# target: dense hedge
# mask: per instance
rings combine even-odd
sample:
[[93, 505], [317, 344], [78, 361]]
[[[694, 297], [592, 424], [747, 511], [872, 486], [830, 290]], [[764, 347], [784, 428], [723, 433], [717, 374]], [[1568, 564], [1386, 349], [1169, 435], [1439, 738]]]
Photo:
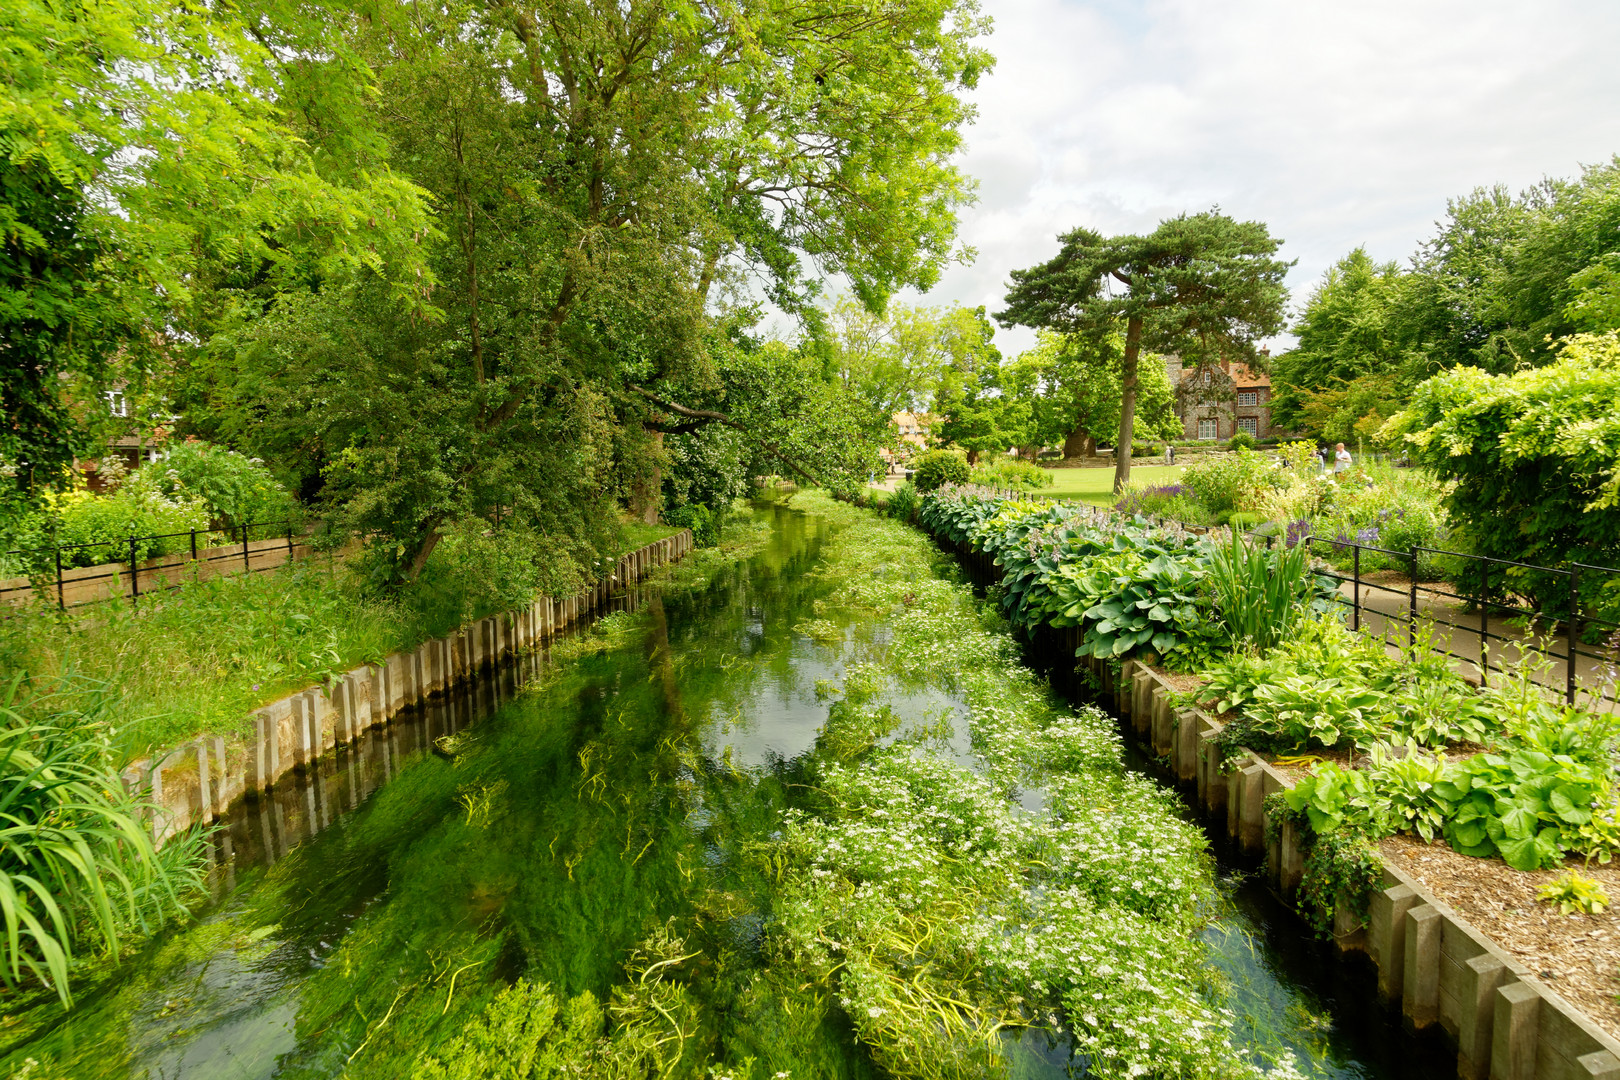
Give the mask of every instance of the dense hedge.
[[[1455, 529], [1480, 555], [1557, 567], [1567, 561], [1613, 567], [1620, 564], [1620, 337], [1612, 334], [1576, 336], [1564, 343], [1558, 360], [1545, 367], [1496, 376], [1475, 368], [1460, 368], [1437, 375], [1416, 388], [1410, 407], [1393, 419], [1385, 432], [1409, 445], [1414, 457], [1454, 484], [1443, 500]], [[1568, 578], [1510, 569], [1492, 587], [1535, 597], [1541, 607], [1560, 614], [1568, 610]], [[1599, 603], [1611, 618], [1620, 610], [1620, 583], [1610, 575], [1592, 575], [1583, 591], [1586, 604]]]

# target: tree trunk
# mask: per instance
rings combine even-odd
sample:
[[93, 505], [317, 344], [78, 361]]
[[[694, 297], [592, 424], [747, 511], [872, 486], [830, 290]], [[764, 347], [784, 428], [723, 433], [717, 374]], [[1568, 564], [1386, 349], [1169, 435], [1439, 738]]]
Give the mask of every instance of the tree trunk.
[[1032, 462], [1038, 461], [1038, 447], [1033, 445], [1027, 444], [1018, 448], [1019, 457], [1024, 458]]
[[661, 469], [657, 462], [662, 452], [664, 433], [649, 428], [647, 433], [654, 448], [653, 461], [648, 471], [636, 477], [632, 484], [630, 512], [645, 524], [653, 525], [658, 523], [661, 500]]
[[1138, 364], [1144, 322], [1140, 316], [1131, 316], [1128, 321], [1125, 348], [1122, 363], [1122, 394], [1119, 433], [1116, 445], [1116, 464], [1114, 490], [1116, 494], [1122, 493], [1129, 484], [1135, 408], [1138, 385]]
[[969, 449], [967, 452], [967, 463], [971, 466], [975, 466], [979, 463], [980, 455], [980, 451], [976, 449]]
[[1066, 437], [1063, 448], [1064, 459], [1095, 456], [1096, 441], [1085, 428], [1077, 428]]

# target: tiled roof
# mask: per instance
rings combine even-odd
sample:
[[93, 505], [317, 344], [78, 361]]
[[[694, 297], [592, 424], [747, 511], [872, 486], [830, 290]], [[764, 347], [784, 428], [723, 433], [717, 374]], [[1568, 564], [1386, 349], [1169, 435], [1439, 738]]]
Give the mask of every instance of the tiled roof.
[[1232, 363], [1229, 372], [1235, 387], [1244, 389], [1260, 387], [1271, 387], [1269, 376], [1252, 372], [1247, 366], [1241, 363]]

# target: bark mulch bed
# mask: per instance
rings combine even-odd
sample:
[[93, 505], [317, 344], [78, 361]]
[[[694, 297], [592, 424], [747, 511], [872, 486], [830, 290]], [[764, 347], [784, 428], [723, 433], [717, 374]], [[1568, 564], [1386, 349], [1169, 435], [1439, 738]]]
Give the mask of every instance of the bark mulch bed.
[[[1613, 907], [1598, 915], [1561, 915], [1557, 906], [1537, 899], [1537, 889], [1562, 874], [1561, 869], [1520, 873], [1496, 859], [1474, 858], [1455, 852], [1442, 842], [1426, 843], [1417, 837], [1404, 834], [1382, 840], [1378, 847], [1387, 862], [1418, 882], [1581, 1010], [1612, 1035], [1620, 1036], [1620, 916]], [[1611, 898], [1620, 901], [1620, 863], [1585, 866], [1572, 859], [1566, 865], [1598, 880]]]

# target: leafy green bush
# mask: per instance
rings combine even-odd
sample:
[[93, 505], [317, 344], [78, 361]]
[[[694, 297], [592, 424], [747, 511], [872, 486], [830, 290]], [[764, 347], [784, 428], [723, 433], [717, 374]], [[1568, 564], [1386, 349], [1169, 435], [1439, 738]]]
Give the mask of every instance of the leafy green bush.
[[919, 491], [931, 492], [948, 483], [963, 484], [970, 482], [971, 471], [963, 454], [957, 451], [937, 450], [923, 453], [915, 460], [913, 481]]
[[[63, 566], [87, 566], [127, 560], [131, 555], [130, 536], [138, 537], [133, 549], [136, 560], [189, 551], [191, 529], [206, 534], [210, 526], [209, 513], [201, 499], [184, 495], [170, 497], [141, 469], [122, 483], [111, 495], [102, 496], [83, 490], [66, 493], [49, 501], [56, 525], [56, 540], [63, 545], [82, 545], [63, 552]], [[146, 538], [168, 534], [187, 534], [156, 540]]]
[[1184, 484], [1171, 484], [1165, 485], [1137, 482], [1129, 486], [1113, 509], [1122, 514], [1161, 517], [1188, 524], [1205, 525], [1212, 523], [1210, 517], [1190, 487]]
[[202, 499], [215, 526], [228, 529], [247, 524], [291, 522], [300, 511], [295, 497], [281, 485], [259, 459], [201, 441], [186, 441], [171, 444], [161, 459], [142, 467], [137, 473], [170, 499]]
[[1182, 483], [1193, 490], [1207, 511], [1213, 515], [1254, 509], [1265, 494], [1283, 486], [1279, 471], [1271, 460], [1251, 450], [1241, 449], [1233, 454], [1210, 456], [1188, 466], [1181, 479]]
[[1226, 727], [1219, 739], [1224, 746], [1290, 751], [1309, 746], [1328, 747], [1347, 745], [1368, 748], [1381, 742], [1443, 747], [1464, 743], [1483, 744], [1535, 704], [1508, 705], [1476, 691], [1457, 674], [1443, 654], [1431, 653], [1422, 644], [1396, 659], [1389, 656], [1380, 641], [1352, 632], [1332, 617], [1302, 620], [1264, 656], [1241, 652], [1225, 655], [1207, 667], [1206, 700], [1213, 700], [1218, 713], [1241, 708], [1243, 715]]
[[1577, 912], [1588, 914], [1602, 914], [1610, 903], [1610, 898], [1598, 880], [1581, 874], [1570, 869], [1553, 881], [1542, 886], [1538, 891], [1538, 899], [1556, 905], [1564, 916]]
[[1232, 450], [1243, 449], [1253, 450], [1257, 444], [1255, 438], [1247, 432], [1237, 431], [1227, 441], [1227, 446]]
[[1051, 486], [1055, 483], [1052, 471], [1020, 459], [998, 458], [991, 461], [982, 463], [972, 468], [969, 482], [975, 485], [996, 488], [1005, 488], [1023, 491], [1032, 491]]
[[695, 503], [687, 503], [665, 510], [661, 517], [665, 524], [679, 528], [690, 528], [693, 533], [694, 545], [700, 547], [712, 547], [720, 541], [722, 514], [706, 505]]
[[[1564, 341], [1554, 364], [1496, 376], [1471, 367], [1446, 371], [1417, 386], [1409, 408], [1391, 420], [1386, 431], [1403, 439], [1415, 457], [1453, 485], [1443, 497], [1449, 520], [1475, 552], [1495, 558], [1557, 567], [1566, 561], [1611, 566], [1620, 560], [1620, 336], [1578, 335]], [[1503, 567], [1491, 589], [1534, 597], [1541, 607], [1561, 615], [1568, 607], [1567, 577]], [[1582, 600], [1613, 619], [1616, 597], [1602, 595], [1602, 582], [1592, 574]]]
[[908, 480], [898, 485], [885, 504], [885, 511], [889, 516], [901, 521], [909, 523], [916, 518], [920, 505], [920, 498], [916, 486]]
[[1175, 529], [1158, 529], [1139, 519], [1120, 518], [1083, 506], [1037, 500], [997, 500], [976, 489], [950, 489], [925, 496], [920, 522], [937, 535], [991, 554], [1003, 568], [1002, 601], [1014, 625], [1030, 628], [1042, 625], [1082, 627], [1079, 655], [1121, 656], [1136, 650], [1149, 651], [1182, 670], [1205, 661], [1218, 633], [1196, 597], [1208, 561], [1208, 542]]

